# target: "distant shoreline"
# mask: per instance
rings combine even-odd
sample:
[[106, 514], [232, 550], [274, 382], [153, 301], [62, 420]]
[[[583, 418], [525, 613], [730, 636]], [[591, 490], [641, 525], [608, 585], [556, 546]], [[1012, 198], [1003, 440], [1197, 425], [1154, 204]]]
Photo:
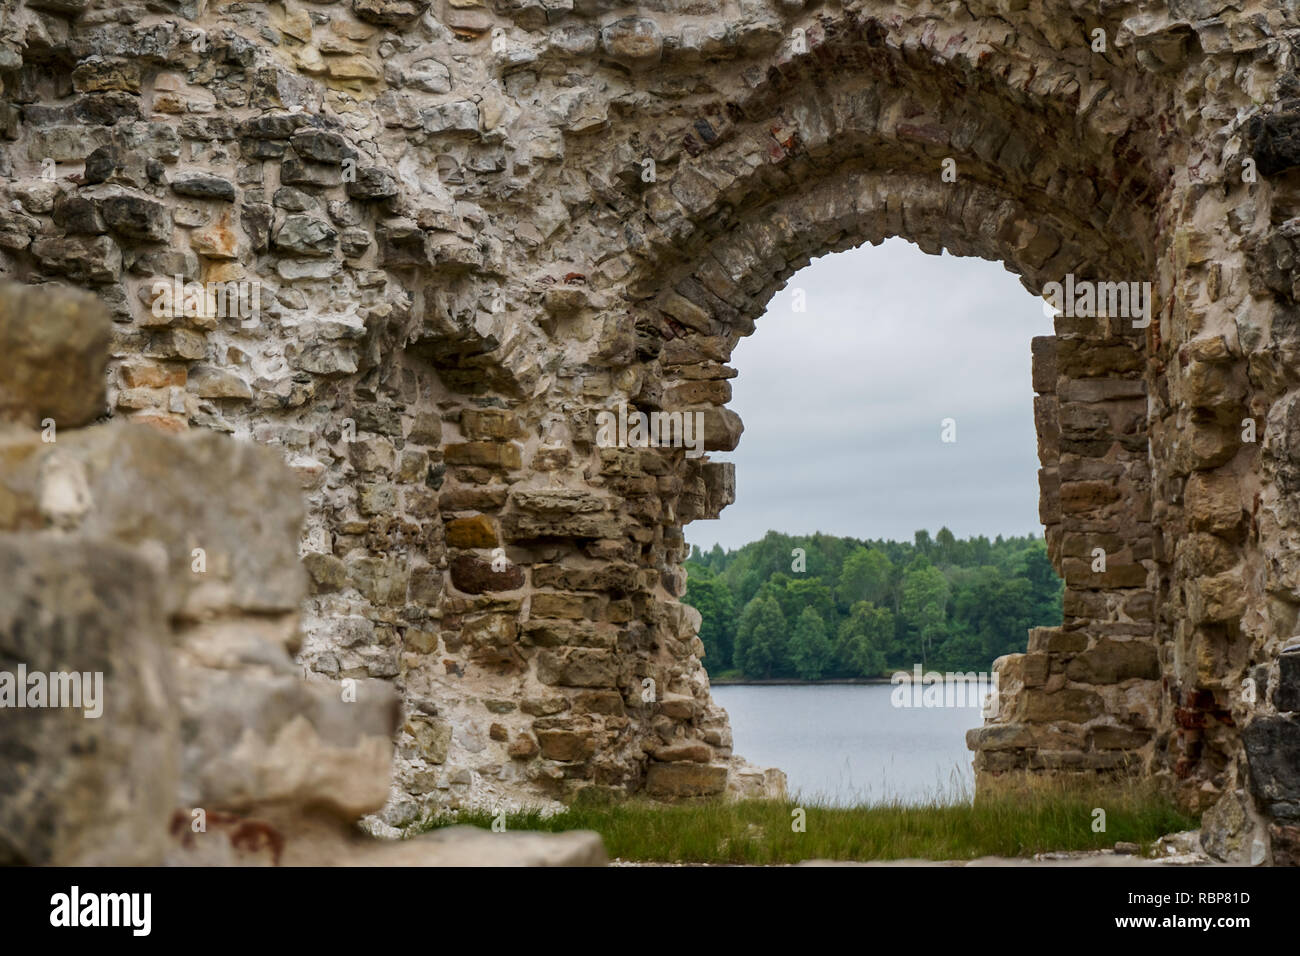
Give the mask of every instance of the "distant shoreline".
[[[789, 678], [753, 679], [747, 678], [736, 678], [730, 679], [710, 678], [710, 687], [735, 686], [820, 686], [891, 685], [895, 683], [893, 676], [870, 678], [843, 678], [808, 680]], [[992, 666], [978, 674], [992, 674]], [[898, 671], [904, 674], [911, 678], [913, 672], [905, 671]]]
[[878, 678], [854, 678], [807, 680], [788, 678], [756, 679], [710, 679], [710, 686], [714, 687], [727, 686], [777, 686], [781, 685], [800, 686], [835, 685], [870, 685], [883, 684], [888, 685], [892, 683], [892, 679], [887, 677]]

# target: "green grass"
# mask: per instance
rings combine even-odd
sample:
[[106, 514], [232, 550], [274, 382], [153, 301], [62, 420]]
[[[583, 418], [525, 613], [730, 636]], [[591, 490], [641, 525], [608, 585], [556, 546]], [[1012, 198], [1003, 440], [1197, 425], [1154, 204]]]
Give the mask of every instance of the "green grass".
[[[638, 801], [601, 805], [580, 803], [550, 818], [534, 811], [507, 815], [507, 829], [551, 831], [582, 829], [598, 831], [610, 856], [628, 861], [751, 864], [777, 864], [819, 859], [868, 861], [910, 858], [961, 860], [987, 856], [1030, 856], [1038, 852], [1112, 848], [1119, 841], [1138, 843], [1146, 850], [1161, 835], [1197, 827], [1197, 820], [1155, 793], [1138, 791], [1081, 793], [1050, 788], [982, 798], [972, 803], [917, 806], [885, 805], [839, 808], [805, 804], [806, 832], [792, 832], [794, 802], [763, 800], [666, 805]], [[416, 833], [459, 823], [490, 828], [494, 816], [486, 811], [465, 811], [425, 821]], [[1094, 809], [1106, 810], [1106, 832], [1093, 832]]]

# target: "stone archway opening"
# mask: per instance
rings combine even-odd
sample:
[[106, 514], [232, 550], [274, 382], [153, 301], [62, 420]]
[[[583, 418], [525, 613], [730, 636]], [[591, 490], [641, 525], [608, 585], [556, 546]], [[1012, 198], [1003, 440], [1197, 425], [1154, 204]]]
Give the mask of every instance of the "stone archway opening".
[[[670, 232], [643, 285], [630, 285], [637, 325], [661, 343], [633, 400], [656, 408], [696, 403], [708, 413], [707, 449], [728, 450], [739, 440], [740, 422], [725, 405], [727, 362], [773, 293], [814, 256], [900, 235], [926, 250], [1002, 261], [1035, 294], [1056, 280], [1141, 282], [1151, 260], [1144, 166], [1099, 181], [1085, 174], [1091, 162], [1116, 163], [1089, 148], [1083, 128], [1063, 115], [1051, 157], [1019, 150], [1023, 130], [1004, 120], [997, 90], [945, 92], [942, 76], [911, 86], [896, 73], [888, 87], [872, 86], [816, 61], [754, 94], [769, 118], [739, 128], [649, 194], [645, 204]], [[1035, 342], [1034, 384], [1041, 445], [1042, 516], [1051, 557], [1068, 582], [1063, 625], [1036, 631], [1025, 657], [1006, 661], [1002, 712], [973, 738], [979, 776], [986, 780], [1027, 772], [1142, 772], [1149, 768], [1160, 706], [1151, 585], [1153, 573], [1144, 349], [1153, 324], [1101, 308], [1059, 318], [1054, 333]], [[1091, 557], [1098, 546], [1106, 553], [1105, 571], [1094, 572]], [[755, 141], [770, 145], [770, 157], [754, 157]], [[772, 155], [780, 157], [781, 177], [768, 172]]]
[[[736, 467], [737, 498], [716, 520], [689, 524], [686, 603], [701, 611], [700, 635], [714, 699], [728, 711], [736, 751], [757, 764], [782, 768], [790, 791], [842, 804], [969, 799], [974, 784], [965, 732], [982, 724], [980, 705], [998, 656], [1025, 652], [1028, 627], [1061, 625], [1060, 581], [1047, 559], [1039, 517], [1038, 459], [1031, 388], [1031, 337], [1052, 331], [1052, 319], [998, 263], [926, 254], [900, 239], [817, 258], [793, 276], [734, 352], [731, 407], [747, 424], [738, 448], [726, 456]], [[918, 702], [894, 692], [887, 675], [914, 671], [972, 677], [969, 690]]]

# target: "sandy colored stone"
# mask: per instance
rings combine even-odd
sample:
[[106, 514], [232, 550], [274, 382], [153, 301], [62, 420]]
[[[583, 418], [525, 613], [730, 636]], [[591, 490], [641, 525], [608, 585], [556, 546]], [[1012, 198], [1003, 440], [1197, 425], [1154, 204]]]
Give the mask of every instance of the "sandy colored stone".
[[453, 519], [447, 523], [445, 537], [447, 546], [461, 548], [494, 548], [498, 543], [498, 537], [491, 519], [484, 515], [476, 515], [471, 517]]
[[91, 295], [70, 289], [47, 291], [12, 283], [0, 283], [0, 418], [37, 428], [46, 419], [52, 419], [58, 428], [73, 428], [85, 425], [106, 410], [105, 381], [110, 324], [101, 303]]

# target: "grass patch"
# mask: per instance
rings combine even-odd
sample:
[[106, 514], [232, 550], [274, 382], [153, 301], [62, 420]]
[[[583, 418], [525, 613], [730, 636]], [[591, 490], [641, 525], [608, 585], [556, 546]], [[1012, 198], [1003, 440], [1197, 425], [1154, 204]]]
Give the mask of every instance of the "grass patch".
[[[1085, 791], [1077, 787], [1038, 786], [981, 797], [969, 803], [916, 805], [886, 804], [844, 808], [788, 801], [759, 800], [668, 805], [639, 801], [605, 804], [579, 802], [564, 812], [547, 817], [535, 811], [507, 815], [507, 829], [551, 831], [586, 829], [600, 833], [610, 856], [637, 862], [780, 864], [812, 859], [869, 861], [911, 858], [962, 860], [992, 855], [1014, 857], [1050, 851], [1111, 849], [1118, 841], [1139, 843], [1146, 851], [1159, 836], [1196, 827], [1198, 821], [1155, 792], [1131, 788]], [[418, 833], [458, 823], [490, 828], [493, 816], [489, 811], [462, 811], [429, 820], [415, 829]], [[792, 832], [793, 812], [798, 807], [806, 812], [806, 832]], [[1106, 832], [1093, 832], [1094, 807], [1106, 810]]]

